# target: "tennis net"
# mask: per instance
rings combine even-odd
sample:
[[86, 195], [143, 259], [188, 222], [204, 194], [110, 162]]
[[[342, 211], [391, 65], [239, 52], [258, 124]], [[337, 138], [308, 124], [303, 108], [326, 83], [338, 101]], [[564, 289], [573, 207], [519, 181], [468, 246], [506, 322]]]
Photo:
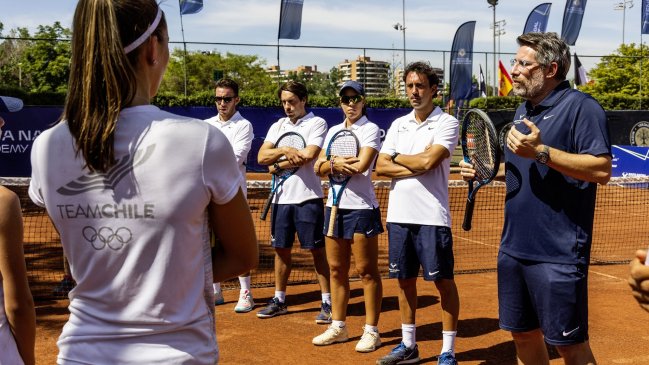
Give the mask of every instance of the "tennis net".
[[[591, 260], [591, 264], [603, 264], [628, 262], [636, 249], [648, 247], [649, 225], [645, 224], [649, 199], [649, 178], [613, 178], [608, 185], [598, 187]], [[505, 186], [501, 183], [492, 183], [482, 188], [478, 194], [473, 219], [472, 231], [463, 231], [461, 227], [466, 199], [467, 187], [465, 182], [452, 180], [448, 183], [454, 238], [455, 268], [457, 274], [494, 270], [496, 266], [496, 261], [503, 221]], [[28, 179], [13, 179], [1, 178], [0, 183], [17, 193], [21, 200], [25, 229], [24, 244], [29, 280], [34, 297], [38, 299], [57, 298], [54, 290], [63, 278], [63, 254], [59, 238], [45, 211], [32, 203], [27, 196]], [[265, 287], [274, 285], [274, 251], [270, 245], [270, 218], [263, 222], [259, 218], [261, 208], [269, 193], [270, 181], [248, 181], [248, 199], [255, 222], [260, 251], [259, 267], [252, 271], [252, 286]], [[297, 239], [293, 249], [293, 269], [289, 280], [289, 284], [312, 283], [317, 282], [310, 251], [300, 250]], [[390, 181], [373, 181], [385, 224]], [[387, 232], [379, 235], [379, 266], [383, 275], [387, 277]], [[226, 289], [239, 288], [237, 279], [221, 284]], [[358, 277], [352, 264], [349, 277]], [[327, 183], [323, 181], [323, 188], [326, 193]]]

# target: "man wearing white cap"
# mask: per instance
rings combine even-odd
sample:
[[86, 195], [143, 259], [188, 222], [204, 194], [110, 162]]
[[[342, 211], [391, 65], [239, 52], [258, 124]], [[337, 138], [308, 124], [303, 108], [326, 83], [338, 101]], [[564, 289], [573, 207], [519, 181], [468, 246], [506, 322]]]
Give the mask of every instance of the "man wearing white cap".
[[[33, 299], [28, 284], [22, 243], [23, 227], [19, 198], [7, 188], [0, 186], [0, 364], [35, 364], [34, 352], [35, 340], [35, 315]], [[0, 113], [15, 112], [21, 110], [24, 103], [19, 99], [10, 97], [0, 96]], [[0, 134], [5, 121], [0, 114]]]

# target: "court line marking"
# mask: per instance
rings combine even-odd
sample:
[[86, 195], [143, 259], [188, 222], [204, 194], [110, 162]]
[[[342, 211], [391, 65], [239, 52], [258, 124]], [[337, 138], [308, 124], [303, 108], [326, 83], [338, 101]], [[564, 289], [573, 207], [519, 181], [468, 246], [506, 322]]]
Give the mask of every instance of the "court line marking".
[[594, 274], [602, 276], [607, 278], [614, 279], [622, 281], [626, 281], [626, 279], [620, 278], [616, 276], [600, 272], [590, 269], [588, 271]]

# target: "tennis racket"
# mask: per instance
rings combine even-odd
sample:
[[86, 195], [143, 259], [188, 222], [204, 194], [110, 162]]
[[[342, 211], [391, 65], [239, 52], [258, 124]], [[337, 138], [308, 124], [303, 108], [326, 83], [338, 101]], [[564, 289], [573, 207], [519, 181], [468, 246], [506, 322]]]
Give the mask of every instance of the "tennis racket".
[[[332, 156], [339, 157], [357, 157], [360, 151], [360, 144], [358, 139], [352, 131], [344, 129], [334, 134], [330, 141], [326, 151], [327, 159], [330, 160]], [[344, 190], [352, 175], [341, 174], [331, 171], [329, 175], [330, 188], [332, 192], [332, 204], [327, 236], [333, 236], [336, 217], [340, 199]]]
[[500, 152], [497, 133], [493, 123], [486, 113], [478, 109], [470, 109], [465, 115], [462, 125], [461, 142], [464, 161], [473, 165], [475, 172], [475, 176], [468, 183], [468, 195], [462, 228], [466, 231], [471, 230], [471, 225], [476, 194], [481, 187], [492, 181], [495, 177], [498, 171], [500, 163]]
[[[299, 166], [296, 166], [283, 169], [277, 170], [272, 173], [272, 187], [268, 198], [264, 204], [260, 218], [261, 220], [265, 220], [266, 218], [275, 194], [280, 186], [291, 176], [298, 171]], [[280, 136], [275, 145], [275, 148], [286, 147], [292, 147], [298, 150], [304, 149], [306, 145], [304, 138], [299, 134], [295, 132], [287, 132]], [[283, 156], [280, 160], [284, 158]]]

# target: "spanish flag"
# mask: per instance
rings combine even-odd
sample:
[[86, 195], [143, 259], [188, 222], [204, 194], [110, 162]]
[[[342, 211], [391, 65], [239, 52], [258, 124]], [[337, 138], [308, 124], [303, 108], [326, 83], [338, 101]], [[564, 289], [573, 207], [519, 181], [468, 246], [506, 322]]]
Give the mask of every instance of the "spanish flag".
[[511, 77], [502, 63], [499, 59], [499, 96], [507, 96], [513, 88], [512, 83], [512, 79]]

